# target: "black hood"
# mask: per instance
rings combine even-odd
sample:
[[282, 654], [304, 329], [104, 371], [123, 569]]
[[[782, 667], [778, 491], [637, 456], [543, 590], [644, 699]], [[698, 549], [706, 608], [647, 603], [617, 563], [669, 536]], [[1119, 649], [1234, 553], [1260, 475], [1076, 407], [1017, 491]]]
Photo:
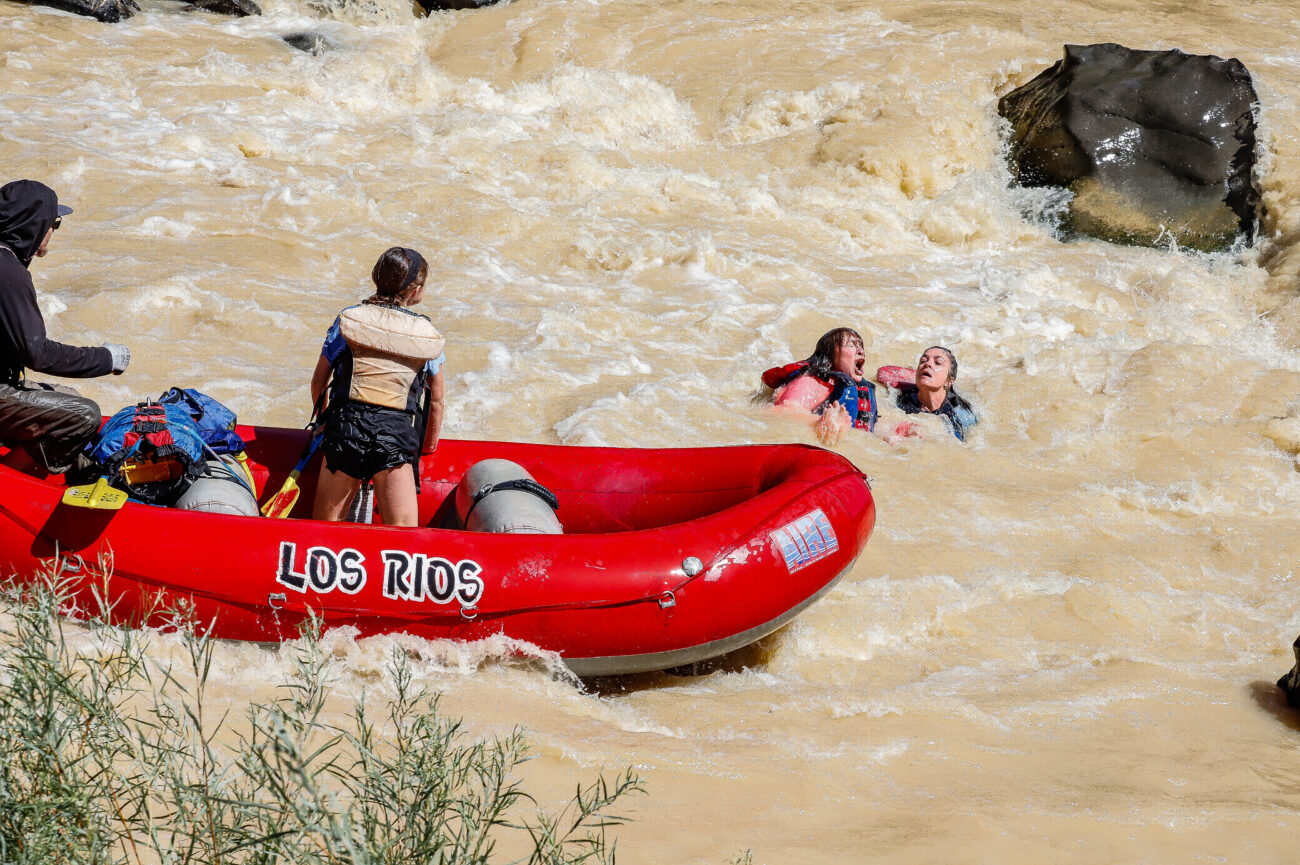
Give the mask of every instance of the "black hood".
[[0, 243], [10, 248], [25, 268], [29, 265], [46, 233], [53, 224], [58, 212], [57, 197], [54, 191], [40, 182], [31, 180], [17, 180], [0, 187]]

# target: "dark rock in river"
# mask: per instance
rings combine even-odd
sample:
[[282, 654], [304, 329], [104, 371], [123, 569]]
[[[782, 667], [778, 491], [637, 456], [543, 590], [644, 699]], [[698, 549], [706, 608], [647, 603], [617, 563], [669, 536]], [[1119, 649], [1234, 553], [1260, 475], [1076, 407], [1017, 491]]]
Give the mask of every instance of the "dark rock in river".
[[190, 7], [215, 13], [240, 17], [263, 14], [260, 6], [252, 0], [190, 0]]
[[1075, 193], [1065, 223], [1065, 230], [1117, 242], [1154, 245], [1174, 239], [1179, 245], [1207, 251], [1227, 249], [1240, 235], [1252, 241], [1263, 215], [1260, 192], [1254, 176], [1256, 153], [1255, 91], [1249, 73], [1238, 60], [1178, 51], [1138, 51], [1114, 44], [1066, 45], [1064, 59], [999, 100], [999, 113], [1012, 124], [1009, 157], [1014, 178], [1024, 186], [1061, 186]]
[[314, 56], [318, 56], [334, 46], [326, 37], [318, 33], [306, 32], [298, 32], [281, 36], [282, 40], [294, 48]]
[[415, 0], [427, 12], [442, 10], [476, 9], [498, 4], [504, 0]]
[[1277, 685], [1284, 693], [1289, 704], [1294, 707], [1300, 708], [1300, 637], [1298, 637], [1293, 645], [1293, 650], [1297, 660], [1296, 666], [1278, 680]]
[[[95, 18], [100, 21], [108, 23], [115, 23], [140, 11], [140, 8], [134, 0], [34, 0], [36, 3]], [[189, 7], [201, 9], [221, 14], [240, 16], [253, 15], [261, 15], [261, 8], [252, 0], [190, 0]]]
[[140, 7], [132, 0], [37, 0], [40, 4], [95, 18], [102, 22], [115, 23], [140, 11]]

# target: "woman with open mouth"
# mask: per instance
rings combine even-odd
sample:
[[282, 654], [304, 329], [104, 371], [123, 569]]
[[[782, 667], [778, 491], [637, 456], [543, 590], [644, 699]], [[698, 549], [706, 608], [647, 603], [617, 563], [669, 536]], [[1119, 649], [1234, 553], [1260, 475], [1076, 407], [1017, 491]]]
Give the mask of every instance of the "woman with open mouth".
[[827, 445], [834, 445], [848, 428], [873, 430], [878, 416], [874, 385], [863, 376], [866, 360], [863, 341], [859, 333], [850, 328], [842, 327], [829, 331], [818, 340], [812, 355], [805, 360], [770, 369], [763, 373], [763, 383], [775, 391], [773, 400], [776, 405], [801, 408], [818, 416], [814, 429], [820, 441]]

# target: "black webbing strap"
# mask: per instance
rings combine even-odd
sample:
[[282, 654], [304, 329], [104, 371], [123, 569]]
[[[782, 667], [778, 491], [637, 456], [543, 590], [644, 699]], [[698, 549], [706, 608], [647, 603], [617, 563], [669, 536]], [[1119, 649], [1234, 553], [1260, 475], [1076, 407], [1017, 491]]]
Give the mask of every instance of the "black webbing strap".
[[471, 514], [479, 502], [491, 493], [499, 491], [523, 491], [534, 495], [546, 503], [553, 511], [558, 509], [558, 500], [554, 493], [534, 480], [525, 478], [504, 481], [493, 484], [486, 484], [474, 492], [471, 497], [471, 504], [462, 521], [467, 525]]

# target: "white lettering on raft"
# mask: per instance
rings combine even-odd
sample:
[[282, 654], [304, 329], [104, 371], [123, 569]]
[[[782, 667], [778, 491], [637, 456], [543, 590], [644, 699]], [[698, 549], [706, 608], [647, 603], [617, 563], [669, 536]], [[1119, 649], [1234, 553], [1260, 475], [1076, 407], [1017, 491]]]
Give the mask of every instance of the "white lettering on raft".
[[[484, 584], [480, 576], [483, 567], [470, 559], [454, 563], [444, 558], [399, 550], [384, 550], [381, 554], [384, 570], [382, 590], [385, 597], [396, 600], [427, 601], [445, 605], [457, 598], [462, 606], [471, 607], [483, 596]], [[276, 582], [301, 593], [311, 590], [322, 595], [337, 589], [347, 594], [356, 594], [366, 585], [368, 578], [364, 555], [351, 547], [338, 551], [322, 546], [309, 546], [302, 559], [302, 570], [297, 570], [298, 552], [296, 543], [281, 541]]]
[[443, 605], [457, 597], [464, 606], [473, 606], [482, 595], [485, 586], [479, 577], [482, 567], [472, 560], [463, 560], [454, 564], [446, 559], [398, 550], [384, 550], [382, 554], [384, 565], [383, 595], [388, 598], [421, 601], [428, 599]]

